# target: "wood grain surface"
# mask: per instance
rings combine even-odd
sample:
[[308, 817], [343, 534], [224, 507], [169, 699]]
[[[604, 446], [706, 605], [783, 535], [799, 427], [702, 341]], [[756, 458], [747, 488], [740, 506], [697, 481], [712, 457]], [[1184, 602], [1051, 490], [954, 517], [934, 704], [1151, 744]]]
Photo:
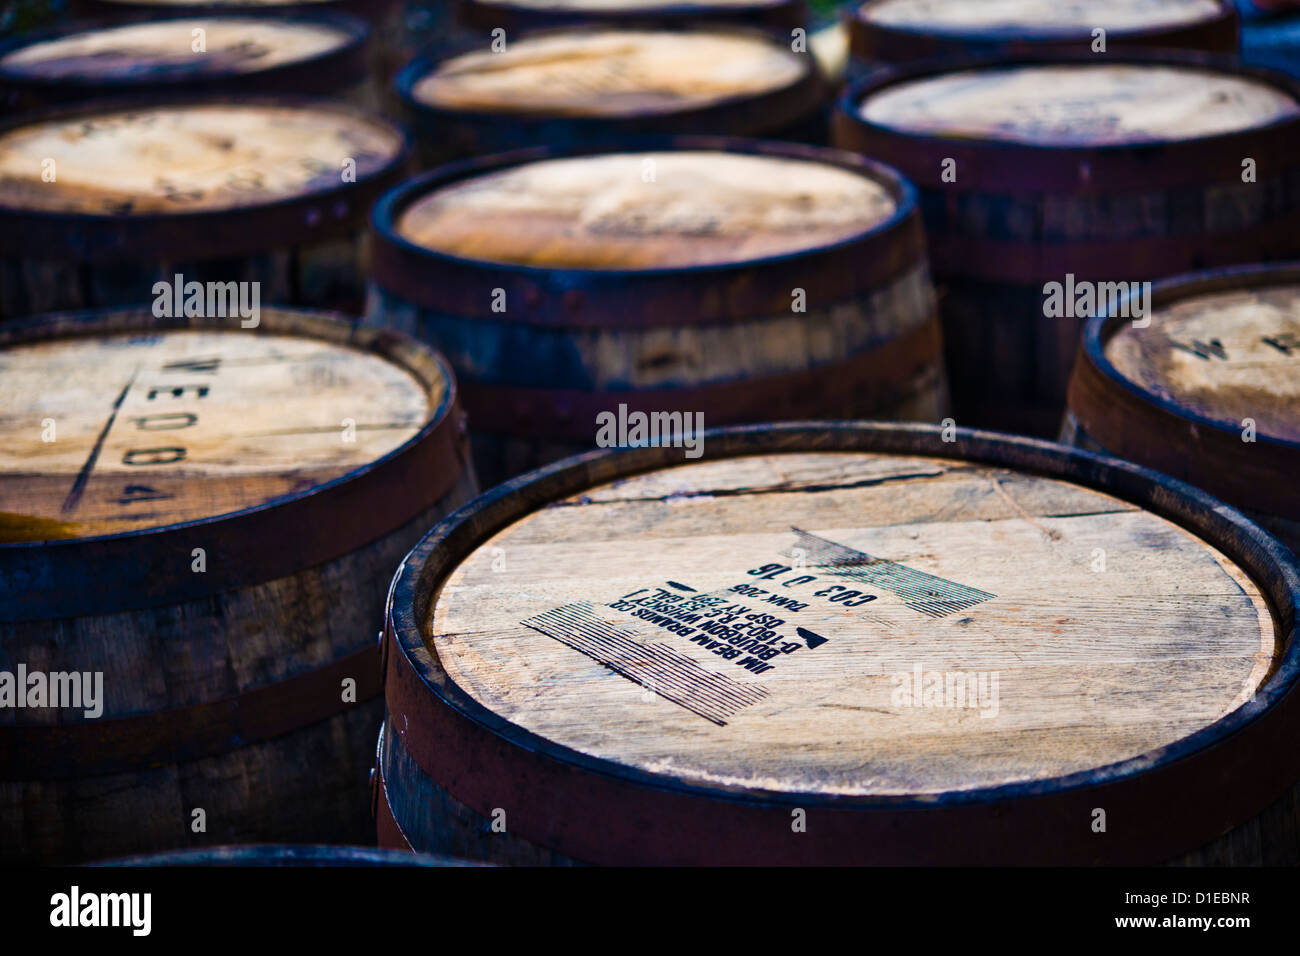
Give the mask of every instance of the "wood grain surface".
[[1090, 31], [1096, 27], [1112, 30], [1166, 27], [1191, 23], [1218, 15], [1222, 8], [1218, 0], [976, 0], [876, 0], [861, 4], [858, 15], [866, 20], [888, 26], [946, 31], [971, 31], [1012, 28], [1026, 32]]
[[1246, 574], [1216, 549], [1163, 518], [1103, 493], [1018, 471], [934, 458], [858, 453], [793, 453], [739, 457], [652, 471], [554, 501], [485, 540], [444, 580], [423, 626], [425, 643], [451, 681], [495, 714], [558, 745], [677, 781], [707, 786], [834, 794], [924, 795], [1058, 777], [1115, 763], [1181, 740], [1236, 709], [1261, 685], [1280, 651], [1268, 605]]
[[[175, 331], [59, 339], [0, 350], [0, 518], [0, 541], [79, 537], [154, 527], [232, 512], [328, 482], [385, 455], [417, 434], [445, 398], [446, 382], [431, 393], [407, 371], [375, 355], [342, 345], [287, 335], [256, 335], [240, 330], [233, 319], [231, 331]], [[53, 422], [55, 440], [47, 441], [46, 421]], [[345, 436], [345, 419], [356, 427]]]
[[704, 106], [731, 97], [764, 93], [795, 84], [810, 70], [807, 58], [764, 36], [718, 31], [678, 32], [627, 29], [557, 33], [518, 40], [501, 52], [482, 50], [447, 59], [414, 86], [413, 95], [418, 101], [446, 108], [500, 112], [540, 112], [568, 116], [614, 116], [638, 113], [671, 113]]
[[1105, 355], [1120, 374], [1131, 383], [1194, 414], [1240, 429], [1245, 418], [1254, 420], [1258, 434], [1300, 442], [1300, 285], [1285, 284], [1209, 294], [1180, 300], [1155, 311], [1147, 328], [1125, 323], [1105, 343]]
[[435, 191], [406, 207], [397, 224], [398, 234], [432, 250], [499, 263], [587, 269], [641, 269], [737, 262], [812, 249], [859, 235], [888, 218], [897, 206], [886, 189], [866, 176], [806, 160], [696, 150], [670, 152], [624, 153], [545, 160], [478, 176]]
[[[0, 58], [0, 73], [27, 78], [119, 79], [144, 73], [162, 78], [170, 74], [213, 75], [254, 72], [318, 56], [352, 42], [348, 33], [327, 23], [303, 21], [290, 22], [264, 18], [207, 16], [99, 27], [23, 46]], [[204, 30], [205, 42], [203, 53], [193, 50], [194, 30]]]
[[1109, 64], [1101, 60], [1093, 63], [1021, 65], [957, 71], [893, 84], [869, 96], [858, 107], [858, 114], [868, 122], [903, 131], [955, 138], [977, 138], [1044, 146], [1094, 146], [1182, 140], [1248, 130], [1300, 115], [1300, 104], [1285, 91], [1249, 77], [1168, 64]]
[[[120, 216], [226, 210], [260, 205], [341, 185], [345, 160], [355, 161], [356, 182], [390, 165], [403, 148], [399, 133], [385, 122], [365, 120], [351, 109], [322, 103], [308, 106], [228, 103], [133, 109], [22, 125], [0, 135], [0, 206], [52, 213], [87, 213]], [[47, 182], [48, 159], [54, 161], [55, 179]]]

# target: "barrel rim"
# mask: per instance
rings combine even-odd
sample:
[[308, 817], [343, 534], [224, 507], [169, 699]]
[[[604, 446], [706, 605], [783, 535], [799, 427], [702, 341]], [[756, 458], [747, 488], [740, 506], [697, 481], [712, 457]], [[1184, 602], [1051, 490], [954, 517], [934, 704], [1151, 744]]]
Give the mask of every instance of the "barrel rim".
[[1034, 66], [1085, 65], [1101, 68], [1119, 65], [1187, 67], [1239, 78], [1249, 78], [1281, 90], [1293, 100], [1300, 111], [1300, 79], [1277, 70], [1243, 64], [1233, 57], [1191, 51], [1169, 50], [1125, 51], [1100, 58], [1090, 53], [1043, 50], [958, 55], [933, 58], [914, 63], [884, 65], [848, 85], [836, 101], [837, 118], [859, 132], [896, 142], [974, 151], [1014, 151], [1037, 166], [1050, 164], [1071, 166], [1089, 158], [1129, 159], [1128, 165], [1145, 166], [1156, 152], [1165, 162], [1174, 159], [1171, 153], [1229, 146], [1240, 149], [1244, 140], [1300, 129], [1300, 112], [1241, 130], [1175, 139], [1142, 139], [1119, 143], [1071, 145], [1029, 142], [983, 136], [955, 139], [934, 133], [904, 129], [870, 121], [860, 115], [859, 109], [868, 97], [891, 86], [968, 71]]
[[[860, 0], [855, 5], [842, 11], [842, 18], [849, 26], [851, 48], [858, 57], [876, 47], [893, 43], [919, 44], [927, 41], [1025, 45], [1083, 41], [1091, 38], [1091, 28], [1052, 27], [1027, 24], [969, 29], [937, 23], [917, 24], [890, 24], [870, 19], [865, 14], [871, 7], [878, 6], [888, 0]], [[1216, 14], [1194, 20], [1163, 24], [1145, 24], [1123, 29], [1106, 29], [1107, 39], [1157, 44], [1163, 40], [1187, 33], [1213, 33], [1222, 29], [1231, 30], [1234, 38], [1240, 18], [1232, 0], [1213, 0], [1218, 9]], [[1226, 47], [1222, 52], [1231, 53]]]
[[50, 212], [0, 203], [0, 254], [33, 259], [32, 249], [49, 249], [44, 258], [99, 261], [180, 260], [209, 260], [328, 240], [361, 231], [374, 198], [399, 180], [411, 154], [411, 136], [403, 125], [387, 117], [335, 99], [294, 95], [235, 96], [228, 93], [197, 94], [180, 90], [174, 94], [127, 94], [99, 102], [57, 106], [0, 121], [0, 137], [23, 127], [140, 110], [219, 106], [327, 111], [386, 131], [397, 139], [397, 150], [375, 169], [347, 182], [250, 205], [173, 213], [152, 213], [123, 216], [110, 213]]
[[156, 853], [115, 857], [87, 864], [92, 868], [149, 867], [187, 867], [191, 866], [224, 867], [252, 866], [257, 867], [370, 867], [391, 866], [418, 867], [489, 867], [493, 864], [452, 858], [444, 855], [419, 853], [415, 851], [371, 846], [332, 844], [251, 843], [247, 844], [223, 844], [214, 846], [166, 850]]
[[[1151, 312], [1179, 301], [1219, 293], [1281, 285], [1300, 285], [1300, 260], [1290, 262], [1252, 264], [1194, 272], [1168, 278], [1152, 284], [1149, 308]], [[1198, 427], [1235, 435], [1239, 430], [1221, 421], [1192, 411], [1123, 376], [1106, 355], [1105, 346], [1122, 324], [1133, 321], [1121, 313], [1132, 297], [1132, 290], [1125, 290], [1117, 302], [1120, 312], [1111, 316], [1104, 310], [1086, 322], [1080, 344], [1079, 359], [1089, 362], [1109, 382], [1167, 414], [1186, 420]], [[1300, 453], [1300, 442], [1258, 432], [1257, 441]], [[1222, 285], [1230, 280], [1231, 286]]]
[[743, 5], [706, 2], [693, 4], [676, 0], [658, 0], [643, 7], [620, 9], [547, 8], [508, 0], [504, 2], [482, 2], [478, 0], [454, 0], [455, 19], [466, 26], [483, 28], [501, 26], [507, 29], [527, 29], [529, 25], [587, 22], [628, 23], [676, 20], [692, 21], [747, 20], [777, 28], [805, 25], [810, 16], [807, 0], [748, 0]]
[[[101, 334], [205, 330], [257, 335], [298, 334], [357, 350], [397, 365], [428, 390], [439, 376], [446, 392], [416, 434], [390, 451], [326, 482], [229, 512], [115, 533], [39, 541], [0, 541], [0, 584], [14, 583], [6, 616], [20, 621], [137, 609], [253, 585], [331, 560], [377, 540], [422, 514], [454, 486], [464, 469], [463, 445], [464, 429], [457, 383], [449, 362], [434, 348], [397, 331], [365, 325], [360, 319], [329, 311], [270, 304], [255, 329], [243, 329], [217, 317], [154, 317], [146, 305], [48, 314], [0, 324], [0, 348]], [[213, 554], [213, 541], [229, 540], [246, 553], [256, 547], [268, 518], [288, 511], [300, 527], [315, 530], [303, 540], [274, 540], [240, 569], [209, 569], [203, 586], [174, 587], [159, 594], [136, 579], [148, 579], [140, 548], [147, 542], [155, 552], [168, 550], [167, 542], [206, 532], [205, 546]], [[66, 584], [87, 577], [87, 569], [115, 568], [137, 587], [100, 588], [93, 594], [67, 594]], [[368, 508], [391, 519], [359, 531], [343, 527], [339, 512]], [[399, 488], [420, 488], [418, 500], [404, 506], [391, 500]], [[48, 570], [47, 578], [19, 586], [34, 567]], [[432, 460], [445, 466], [434, 479], [422, 468]]]
[[[96, 89], [105, 88], [119, 93], [152, 88], [169, 90], [214, 88], [226, 83], [256, 80], [263, 91], [267, 83], [292, 84], [304, 74], [327, 72], [333, 80], [343, 73], [342, 86], [350, 76], [359, 82], [365, 77], [364, 52], [372, 37], [371, 25], [359, 17], [335, 11], [273, 15], [240, 13], [241, 7], [217, 7], [211, 13], [167, 12], [143, 20], [127, 21], [101, 17], [70, 21], [57, 26], [20, 34], [0, 42], [0, 84], [13, 90], [52, 95], [84, 91], [98, 100]], [[291, 25], [306, 24], [334, 27], [344, 36], [340, 46], [307, 57], [251, 71], [229, 71], [213, 74], [160, 75], [156, 74], [89, 77], [83, 75], [54, 77], [35, 75], [4, 65], [5, 57], [15, 51], [81, 34], [168, 21], [197, 19], [209, 20], [278, 22]]]
[[[373, 23], [386, 16], [401, 0], [281, 0], [272, 7], [248, 6], [249, 15], [258, 16], [277, 15], [284, 13], [310, 12], [323, 9], [344, 11]], [[155, 0], [73, 0], [81, 5], [111, 16], [115, 13], [119, 19], [127, 16], [136, 17], [148, 17], [160, 9], [166, 9], [168, 5], [161, 5]], [[231, 10], [228, 0], [199, 0], [189, 9], [194, 13], [209, 13]]]
[[[1269, 607], [1281, 648], [1270, 675], [1250, 700], [1216, 721], [1171, 744], [1119, 762], [1058, 777], [928, 795], [845, 795], [702, 785], [587, 755], [521, 728], [476, 701], [442, 671], [423, 638], [424, 622], [445, 575], [464, 555], [498, 531], [556, 498], [602, 483], [679, 463], [678, 449], [646, 448], [593, 451], [572, 457], [508, 481], [457, 510], [433, 528], [402, 561], [390, 587], [385, 618], [386, 693], [390, 712], [408, 714], [397, 675], [412, 677], [416, 691], [456, 722], [486, 734], [504, 751], [526, 751], [570, 771], [576, 787], [584, 774], [598, 775], [638, 789], [750, 805], [856, 810], [907, 811], [947, 807], [986, 806], [1001, 801], [1076, 793], [1100, 786], [1131, 783], [1148, 772], [1202, 757], [1246, 729], [1277, 713], [1300, 681], [1300, 642], [1297, 638], [1296, 605], [1300, 597], [1300, 567], [1284, 545], [1238, 511], [1183, 482], [1126, 461], [1031, 438], [958, 428], [955, 442], [943, 442], [941, 426], [862, 422], [796, 422], [708, 430], [703, 460], [787, 451], [861, 451], [959, 459], [1005, 466], [1099, 490], [1145, 508], [1201, 538], [1235, 562], [1257, 584]], [[400, 651], [400, 657], [389, 652], [390, 643]]]
[[[738, 92], [716, 99], [652, 113], [573, 114], [558, 110], [466, 109], [433, 103], [415, 97], [414, 86], [451, 59], [486, 50], [483, 38], [461, 43], [447, 51], [428, 51], [413, 58], [396, 73], [391, 85], [401, 105], [415, 121], [427, 122], [436, 132], [441, 122], [473, 127], [506, 122], [518, 128], [563, 121], [584, 135], [627, 126], [633, 135], [652, 123], [700, 121], [717, 118], [740, 106], [767, 111], [782, 110], [797, 119], [818, 107], [823, 90], [823, 80], [811, 53], [789, 54], [801, 63], [802, 75], [786, 86], [754, 92]], [[583, 22], [525, 30], [515, 43], [555, 36], [610, 33], [647, 32], [666, 34], [707, 34], [746, 37], [786, 51], [769, 31], [741, 23], [677, 22], [658, 24]], [[786, 107], [786, 100], [804, 100], [802, 109]]]

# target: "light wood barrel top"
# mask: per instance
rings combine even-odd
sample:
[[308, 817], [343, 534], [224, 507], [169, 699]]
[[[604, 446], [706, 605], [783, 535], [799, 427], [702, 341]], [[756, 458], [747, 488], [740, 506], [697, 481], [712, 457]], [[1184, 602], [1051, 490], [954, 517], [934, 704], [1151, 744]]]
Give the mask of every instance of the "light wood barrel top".
[[604, 116], [675, 112], [704, 106], [731, 97], [760, 94], [794, 85], [808, 72], [808, 60], [764, 36], [713, 31], [682, 32], [629, 30], [567, 32], [520, 39], [499, 53], [486, 50], [449, 58], [413, 86], [415, 100], [443, 108], [500, 112], [542, 112], [570, 116]]
[[1011, 66], [959, 71], [893, 84], [870, 96], [858, 106], [859, 115], [868, 122], [911, 133], [957, 138], [976, 138], [1050, 146], [1084, 146], [1180, 140], [1244, 131], [1300, 115], [1300, 104], [1284, 91], [1256, 79], [1188, 67], [1151, 64], [1100, 63]]
[[[250, 73], [312, 58], [339, 49], [352, 40], [348, 33], [327, 23], [234, 17], [189, 17], [98, 28], [39, 42], [17, 49], [0, 58], [0, 70], [10, 75], [48, 79], [120, 79], [142, 74], [152, 76]], [[193, 52], [194, 31], [202, 29], [205, 35], [205, 52]]]
[[1289, 284], [1207, 294], [1179, 300], [1153, 312], [1149, 328], [1135, 328], [1131, 322], [1120, 325], [1104, 345], [1105, 356], [1124, 379], [1189, 412], [1242, 430], [1245, 418], [1255, 422], [1257, 434], [1300, 443], [1300, 285]]
[[[179, 330], [63, 338], [0, 349], [0, 542], [77, 537], [123, 532], [230, 513], [311, 488], [354, 471], [402, 445], [425, 427], [446, 396], [445, 381], [431, 391], [406, 369], [359, 349], [309, 337], [242, 330], [234, 317], [229, 330]], [[55, 441], [44, 441], [51, 419]], [[355, 428], [346, 436], [344, 420], [354, 421]], [[263, 322], [275, 310], [262, 309]]]
[[732, 263], [812, 249], [857, 235], [886, 220], [896, 211], [894, 199], [885, 187], [866, 176], [814, 161], [699, 150], [607, 154], [538, 161], [462, 181], [419, 198], [402, 213], [396, 225], [398, 234], [429, 249], [492, 262], [564, 268], [629, 269]]
[[[227, 103], [143, 108], [35, 122], [0, 133], [0, 206], [43, 212], [125, 215], [210, 211], [255, 206], [341, 186], [347, 159], [354, 161], [356, 181], [390, 165], [403, 148], [400, 135], [388, 124], [364, 118], [351, 110], [322, 103], [302, 106]], [[47, 181], [48, 160], [54, 160], [54, 181]]]
[[[1267, 603], [1241, 569], [1193, 534], [1129, 503], [1070, 483], [995, 467], [935, 458], [832, 452], [753, 455], [652, 471], [553, 502], [485, 540], [445, 580], [422, 627], [430, 649], [451, 680], [482, 705], [528, 731], [578, 752], [689, 783], [788, 792], [920, 795], [1049, 778], [1113, 764], [1182, 739], [1240, 706], [1263, 681], [1279, 648]], [[778, 649], [761, 662], [751, 651], [759, 645]]]
[[1214, 18], [1224, 10], [1218, 0], [976, 0], [879, 0], [862, 4], [858, 15], [866, 21], [890, 27], [951, 32], [1015, 29], [1043, 33], [1080, 32], [1090, 34], [1093, 29], [1130, 30], [1174, 27]]

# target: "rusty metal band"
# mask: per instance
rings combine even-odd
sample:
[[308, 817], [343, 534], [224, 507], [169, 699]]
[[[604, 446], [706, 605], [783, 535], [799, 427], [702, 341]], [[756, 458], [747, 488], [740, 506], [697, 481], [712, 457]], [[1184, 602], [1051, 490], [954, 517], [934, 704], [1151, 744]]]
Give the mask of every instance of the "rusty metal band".
[[[372, 644], [325, 665], [226, 699], [137, 715], [57, 725], [0, 726], [0, 780], [39, 781], [132, 772], [219, 755], [279, 737], [327, 719], [375, 698], [382, 692], [378, 649]], [[343, 703], [341, 683], [346, 677], [356, 680], [356, 703]]]
[[[535, 472], [529, 484], [502, 486], [443, 522], [413, 551], [391, 590], [385, 641], [390, 642], [385, 685], [391, 726], [428, 779], [484, 818], [496, 807], [509, 807], [512, 832], [530, 842], [590, 863], [847, 865], [1133, 863], [1160, 861], [1209, 842], [1253, 816], [1283, 793], [1300, 775], [1300, 750], [1293, 745], [1300, 728], [1300, 650], [1294, 639], [1300, 576], [1281, 546], [1241, 516], [1198, 490], [1141, 467], [1048, 443], [959, 429], [956, 443], [943, 443], [936, 427], [822, 423], [726, 430], [709, 435], [707, 458], [788, 450], [907, 452], [987, 462], [1082, 482], [1139, 503], [1207, 537], [1251, 574], [1267, 592], [1287, 651], [1252, 701], [1190, 737], [1125, 762], [1060, 778], [945, 794], [931, 800], [708, 788], [589, 756], [528, 732], [477, 702], [443, 671], [424, 643], [425, 617], [438, 585], [460, 556], [520, 514], [591, 484], [670, 464], [664, 449], [590, 453]], [[1085, 825], [1096, 807], [1106, 807], [1111, 825], [1103, 838]], [[807, 832], [791, 833], [791, 808], [806, 810]]]
[[[449, 164], [404, 182], [378, 200], [371, 218], [371, 277], [381, 291], [403, 302], [443, 314], [501, 320], [504, 314], [492, 311], [502, 289], [510, 309], [503, 317], [523, 324], [572, 328], [646, 328], [747, 321], [789, 311], [792, 288], [804, 289], [810, 309], [855, 298], [916, 267], [925, 257], [925, 241], [915, 188], [891, 168], [851, 152], [797, 144], [714, 136], [671, 136], [608, 140], [600, 143], [537, 147]], [[438, 188], [483, 174], [535, 161], [650, 149], [716, 150], [828, 164], [871, 178], [890, 192], [897, 206], [892, 217], [857, 236], [820, 248], [744, 262], [677, 268], [602, 270], [529, 267], [462, 258], [421, 247], [400, 235], [396, 227], [406, 207]]]
[[[977, 30], [961, 33], [936, 29], [895, 27], [872, 21], [864, 15], [870, 4], [862, 4], [847, 17], [851, 56], [867, 63], [900, 63], [935, 57], [994, 50], [1015, 53], [1029, 53], [1047, 50], [1087, 50], [1093, 41], [1090, 30], [1065, 36], [1055, 33], [1026, 36], [1024, 27], [1013, 30]], [[1108, 47], [1121, 51], [1132, 48], [1171, 48], [1235, 54], [1238, 42], [1238, 17], [1232, 3], [1221, 3], [1217, 14], [1187, 25], [1155, 26], [1107, 33]]]
[[[1260, 181], [1277, 180], [1296, 173], [1293, 165], [1280, 170], [1269, 165], [1267, 157], [1284, 157], [1287, 163], [1294, 163], [1294, 144], [1300, 135], [1300, 114], [1246, 130], [1190, 139], [1094, 146], [1046, 147], [970, 137], [958, 138], [909, 132], [869, 122], [859, 115], [860, 105], [869, 97], [892, 85], [967, 70], [1022, 66], [1097, 63], [1094, 55], [1044, 54], [956, 57], [938, 62], [881, 67], [842, 93], [833, 118], [833, 145], [858, 151], [899, 169], [925, 189], [933, 185], [953, 192], [1015, 193], [1056, 192], [1074, 195], [1097, 195], [1150, 188], [1154, 184], [1167, 188], [1240, 182], [1244, 156], [1261, 160]], [[1275, 71], [1245, 67], [1222, 56], [1165, 51], [1108, 55], [1106, 62], [1117, 64], [1180, 66], [1212, 70], [1261, 81], [1300, 101], [1300, 79]], [[948, 159], [956, 161], [957, 182], [943, 184], [939, 178]]]
[[922, 368], [937, 366], [941, 359], [942, 335], [937, 317], [932, 317], [897, 337], [843, 360], [797, 372], [685, 387], [600, 391], [522, 387], [476, 383], [461, 377], [459, 384], [472, 431], [493, 432], [525, 438], [543, 436], [592, 443], [597, 415], [626, 406], [629, 411], [683, 413], [702, 412], [711, 425], [797, 419], [829, 415], [838, 410], [847, 415], [887, 414], [890, 402], [908, 397], [901, 387]]
[[381, 755], [384, 734], [390, 731], [386, 725], [381, 729], [379, 746], [372, 778], [372, 797], [371, 808], [376, 824], [378, 846], [385, 849], [399, 850], [414, 853], [415, 851], [393, 812], [383, 771], [383, 761]]

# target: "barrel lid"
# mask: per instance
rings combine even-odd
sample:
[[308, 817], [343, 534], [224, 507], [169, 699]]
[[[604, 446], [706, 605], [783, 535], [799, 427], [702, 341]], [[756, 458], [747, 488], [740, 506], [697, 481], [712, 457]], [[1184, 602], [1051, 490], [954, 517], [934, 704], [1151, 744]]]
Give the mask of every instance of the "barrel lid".
[[[564, 326], [645, 325], [730, 321], [789, 311], [795, 289], [804, 290], [809, 308], [841, 302], [922, 264], [924, 252], [914, 189], [889, 169], [853, 153], [801, 145], [721, 137], [681, 136], [608, 141], [592, 146], [539, 147], [446, 166], [402, 184], [377, 203], [372, 219], [375, 236], [372, 276], [381, 289], [411, 303], [464, 315]], [[499, 300], [503, 289], [509, 309], [492, 308]]]
[[1019, 37], [1050, 36], [1066, 33], [1087, 36], [1098, 27], [1110, 31], [1129, 31], [1173, 27], [1222, 16], [1227, 5], [1219, 0], [981, 0], [977, 4], [958, 0], [868, 0], [856, 7], [855, 16], [863, 21], [898, 28], [960, 34], [967, 37], [1014, 30]]
[[[229, 89], [256, 77], [255, 92], [271, 93], [277, 85], [300, 93], [325, 88], [315, 71], [324, 71], [336, 89], [352, 76], [360, 80], [369, 28], [363, 20], [331, 12], [305, 16], [252, 16], [232, 14], [169, 15], [135, 22], [98, 21], [73, 23], [44, 33], [17, 37], [0, 47], [0, 84], [12, 90], [104, 96], [106, 91], [138, 89]], [[201, 29], [204, 46], [196, 52], [194, 45]]]
[[204, 99], [125, 103], [119, 106], [66, 109], [16, 121], [0, 133], [0, 251], [28, 256], [40, 253], [57, 259], [209, 259], [341, 235], [353, 231], [375, 195], [398, 176], [408, 148], [404, 132], [393, 123], [340, 103], [295, 99]]
[[1292, 94], [1256, 78], [1187, 66], [1156, 63], [1116, 63], [1102, 59], [1092, 62], [1021, 64], [951, 72], [889, 86], [864, 98], [858, 105], [859, 115], [867, 122], [911, 133], [955, 138], [989, 140], [1048, 147], [1089, 147], [1186, 140], [1241, 132], [1300, 118], [1300, 104]]
[[809, 251], [852, 238], [889, 220], [898, 208], [887, 187], [859, 173], [802, 159], [696, 150], [606, 154], [545, 160], [471, 178], [428, 193], [408, 206], [395, 223], [398, 235], [425, 248], [470, 259], [543, 268], [632, 270], [730, 264]]
[[[699, 462], [682, 462], [682, 448], [593, 453], [518, 480], [449, 518], [411, 553], [390, 594], [389, 709], [403, 744], [434, 781], [472, 808], [509, 807], [512, 833], [584, 860], [881, 862], [959, 860], [998, 840], [971, 822], [1001, 801], [998, 860], [1039, 856], [1044, 807], [1073, 805], [1074, 825], [1045, 843], [1073, 858], [1141, 858], [1174, 832], [1217, 835], [1216, 779], [1206, 774], [1178, 807], [1142, 805], [1173, 770], [1266, 713], [1295, 684], [1300, 653], [1292, 639], [1298, 578], [1280, 545], [1235, 512], [1154, 472], [1041, 443], [966, 432], [945, 443], [940, 428], [814, 424], [709, 432]], [[1088, 843], [1091, 807], [1125, 821], [1108, 844]], [[536, 812], [516, 806], [498, 767], [528, 780]], [[453, 725], [473, 721], [492, 742], [462, 753]], [[792, 807], [808, 811], [806, 833], [791, 832]], [[457, 762], [489, 753], [470, 773]], [[905, 818], [924, 808], [955, 813]], [[617, 806], [591, 806], [618, 792]]]
[[599, 117], [678, 113], [734, 99], [756, 97], [799, 84], [813, 71], [808, 57], [795, 53], [765, 33], [718, 29], [677, 30], [574, 28], [531, 33], [496, 52], [483, 48], [443, 59], [423, 70], [409, 84], [409, 98], [416, 104], [457, 111]]
[[[0, 328], [0, 427], [6, 438], [0, 451], [0, 600], [19, 603], [19, 616], [48, 616], [47, 598], [61, 602], [59, 617], [82, 600], [148, 605], [150, 595], [186, 589], [188, 580], [244, 585], [324, 561], [383, 536], [428, 509], [460, 474], [452, 374], [437, 353], [397, 335], [365, 328], [338, 316], [259, 305], [253, 292], [229, 283], [228, 318], [155, 318], [155, 314], [180, 315], [193, 295], [213, 302], [213, 286], [183, 282], [159, 284], [153, 308], [53, 316]], [[86, 575], [128, 575], [170, 559], [175, 566], [154, 582], [123, 590], [104, 586], [91, 595], [76, 595], [71, 583]], [[208, 570], [190, 575], [174, 550], [204, 548]], [[83, 562], [71, 578], [60, 578], [55, 570], [72, 558]], [[123, 556], [127, 568], [104, 568], [109, 558]]]
[[1070, 397], [1071, 411], [1090, 436], [1111, 450], [1190, 480], [1238, 504], [1300, 519], [1294, 484], [1300, 469], [1300, 263], [1219, 270], [1174, 278], [1155, 285], [1143, 316], [1135, 321], [1132, 308], [1115, 308], [1089, 322], [1082, 341]]

